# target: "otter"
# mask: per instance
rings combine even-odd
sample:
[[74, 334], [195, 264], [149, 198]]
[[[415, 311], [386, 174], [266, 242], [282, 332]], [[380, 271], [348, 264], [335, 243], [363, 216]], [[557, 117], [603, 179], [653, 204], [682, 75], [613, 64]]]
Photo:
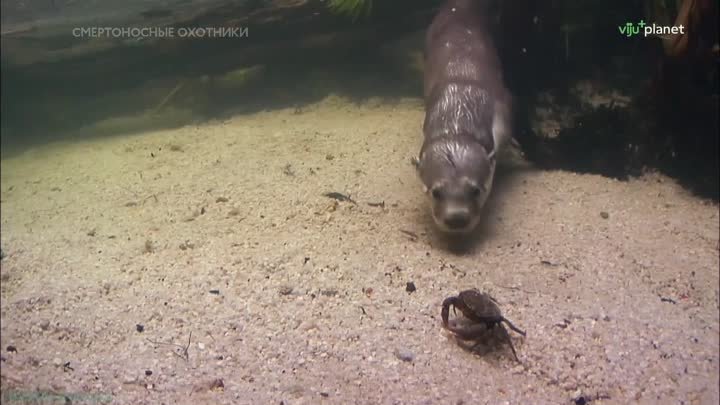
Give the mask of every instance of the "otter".
[[413, 161], [432, 206], [432, 217], [440, 230], [451, 233], [468, 233], [474, 230], [480, 222], [481, 212], [492, 189], [498, 152], [511, 140], [511, 96], [504, 83], [500, 60], [489, 31], [490, 19], [481, 0], [446, 0], [434, 18], [426, 34], [424, 85], [425, 115], [423, 126], [424, 139], [419, 155]]

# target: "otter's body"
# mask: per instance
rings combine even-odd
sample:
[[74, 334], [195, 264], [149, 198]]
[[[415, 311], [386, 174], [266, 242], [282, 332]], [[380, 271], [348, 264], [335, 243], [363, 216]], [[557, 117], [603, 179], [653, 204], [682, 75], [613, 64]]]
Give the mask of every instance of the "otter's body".
[[498, 150], [510, 139], [510, 95], [504, 84], [500, 61], [488, 29], [489, 18], [484, 15], [480, 0], [446, 0], [430, 26], [426, 37], [424, 91], [426, 113], [423, 127], [424, 141], [416, 163], [419, 175], [432, 200], [434, 220], [441, 230], [452, 232], [470, 232], [479, 224], [481, 210], [485, 203], [492, 187]]

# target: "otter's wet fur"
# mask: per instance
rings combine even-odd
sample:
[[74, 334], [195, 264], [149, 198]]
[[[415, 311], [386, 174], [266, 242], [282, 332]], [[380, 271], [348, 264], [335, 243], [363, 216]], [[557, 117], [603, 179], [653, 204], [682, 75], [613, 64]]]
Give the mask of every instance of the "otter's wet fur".
[[432, 215], [435, 223], [442, 231], [454, 233], [469, 233], [480, 223], [482, 209], [492, 189], [498, 152], [511, 140], [511, 95], [505, 86], [500, 60], [489, 30], [491, 20], [487, 13], [487, 5], [481, 0], [446, 0], [431, 24], [426, 35], [425, 52], [424, 95], [426, 113], [423, 128], [424, 140], [419, 156], [414, 160], [419, 176], [432, 203]]

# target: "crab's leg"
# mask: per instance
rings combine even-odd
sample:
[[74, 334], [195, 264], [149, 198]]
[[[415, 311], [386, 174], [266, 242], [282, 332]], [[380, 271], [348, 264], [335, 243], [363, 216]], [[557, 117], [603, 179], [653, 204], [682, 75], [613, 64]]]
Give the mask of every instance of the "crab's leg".
[[522, 335], [522, 336], [526, 336], [526, 333], [515, 326], [507, 319], [503, 317], [502, 320], [506, 323], [507, 323], [510, 328], [514, 331]]
[[497, 324], [500, 328], [502, 334], [510, 346], [511, 349], [515, 359], [518, 362], [520, 362], [513, 344], [509, 334], [506, 328], [501, 324]]

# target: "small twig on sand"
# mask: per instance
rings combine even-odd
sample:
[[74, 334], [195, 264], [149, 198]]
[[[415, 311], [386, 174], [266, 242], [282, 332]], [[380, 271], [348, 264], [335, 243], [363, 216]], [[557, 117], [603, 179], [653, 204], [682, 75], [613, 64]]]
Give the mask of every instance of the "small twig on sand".
[[174, 343], [170, 343], [160, 342], [154, 341], [148, 338], [147, 340], [151, 343], [157, 345], [163, 345], [174, 346], [182, 350], [182, 354], [178, 354], [175, 350], [172, 353], [184, 360], [189, 362], [189, 349], [191, 342], [192, 331], [191, 331], [188, 338], [188, 342], [186, 346], [182, 346], [178, 344]]
[[519, 287], [513, 286], [506, 286], [497, 284], [493, 284], [496, 286], [500, 288], [514, 290], [521, 291], [529, 294], [533, 294], [537, 292], [534, 291], [531, 291], [523, 289]]
[[159, 201], [156, 194], [153, 194], [146, 197], [142, 200], [144, 202], [151, 198], [153, 198], [157, 204]]
[[349, 195], [347, 195], [337, 192], [328, 192], [323, 194], [323, 196], [343, 202], [349, 202], [357, 206], [357, 202], [352, 199]]
[[412, 241], [416, 241], [418, 239], [418, 235], [415, 233], [414, 232], [402, 229], [399, 229], [400, 232], [408, 236]]
[[[148, 200], [152, 198], [153, 198], [156, 203], [159, 202], [158, 197], [157, 199], [157, 194], [151, 194], [141, 199], [140, 202], [143, 203]], [[133, 194], [135, 198], [140, 198], [139, 194], [136, 192], [132, 190], [127, 187], [121, 185], [119, 187]]]

